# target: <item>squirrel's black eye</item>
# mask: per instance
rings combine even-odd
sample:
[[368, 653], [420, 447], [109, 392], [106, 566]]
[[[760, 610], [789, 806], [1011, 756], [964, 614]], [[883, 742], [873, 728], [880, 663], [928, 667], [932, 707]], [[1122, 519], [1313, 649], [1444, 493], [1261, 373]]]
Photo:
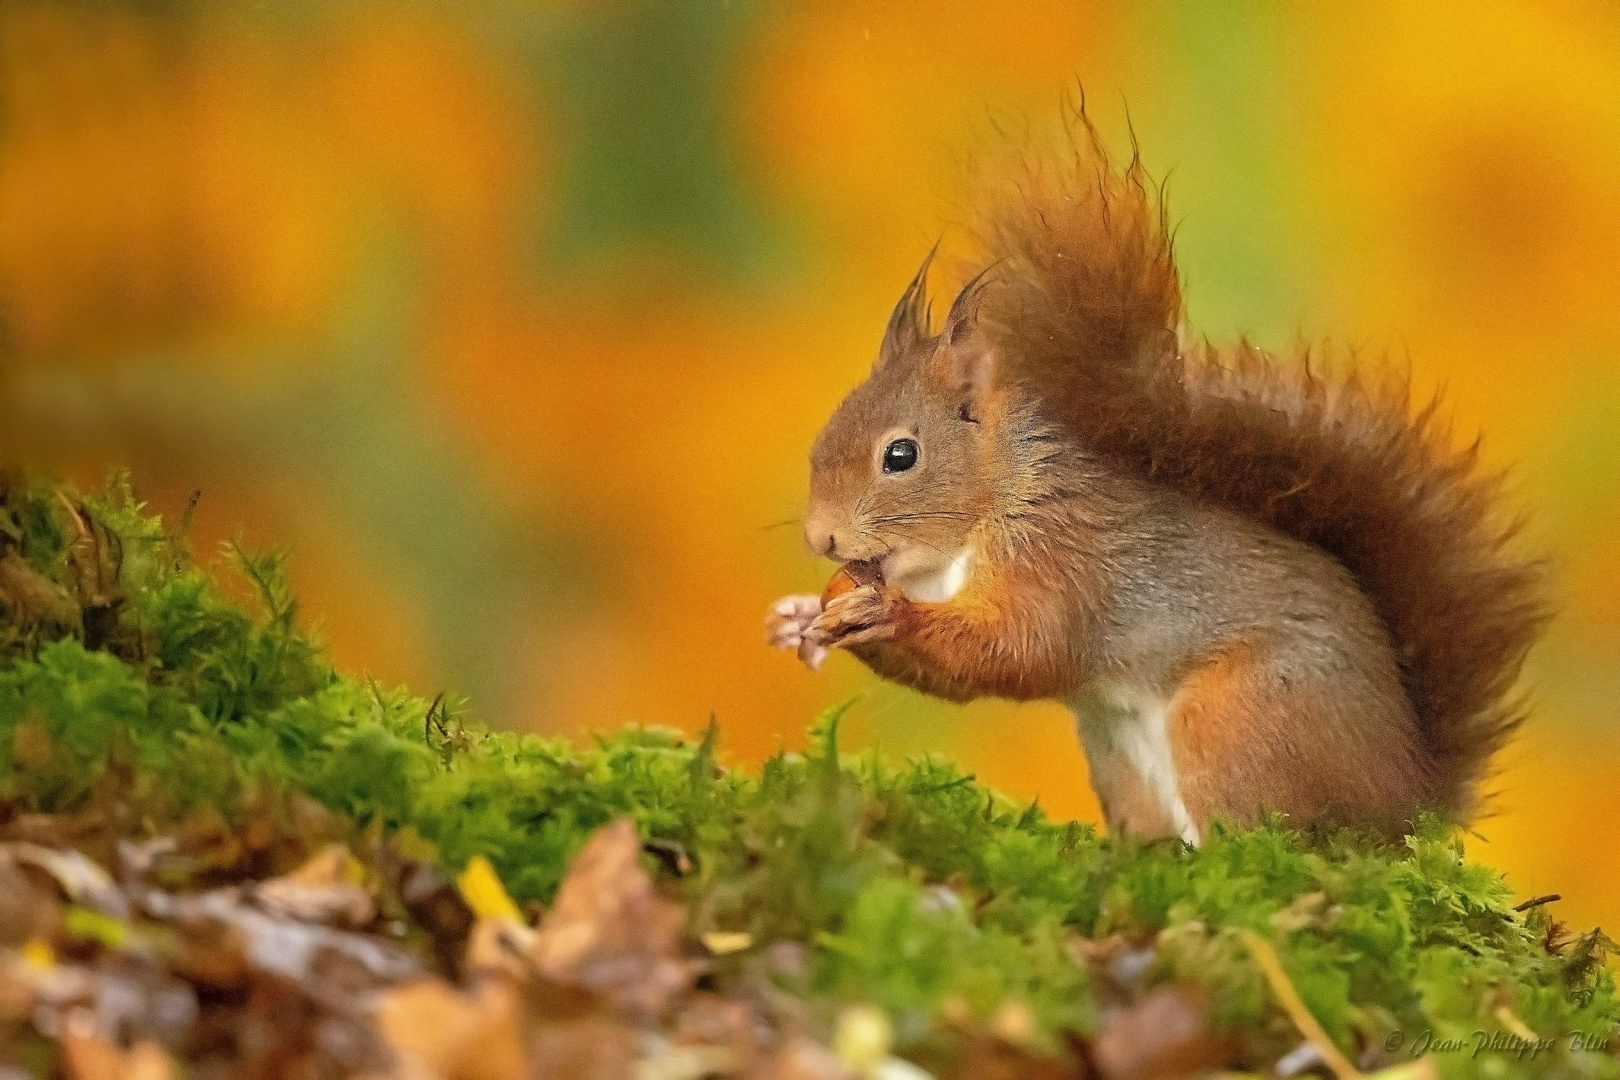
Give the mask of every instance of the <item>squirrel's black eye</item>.
[[885, 473], [902, 472], [913, 468], [919, 459], [919, 445], [911, 438], [902, 438], [893, 441], [886, 447], [882, 455], [882, 468]]

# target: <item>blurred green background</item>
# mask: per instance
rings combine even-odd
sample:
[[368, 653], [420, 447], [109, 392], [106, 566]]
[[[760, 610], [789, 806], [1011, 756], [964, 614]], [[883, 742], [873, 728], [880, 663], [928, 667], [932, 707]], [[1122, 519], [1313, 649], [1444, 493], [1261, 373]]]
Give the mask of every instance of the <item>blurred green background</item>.
[[1563, 917], [1620, 924], [1620, 837], [1613, 825], [1620, 738], [1620, 7], [1613, 3], [1151, 4], [658, 0], [531, 2], [40, 3], [0, 3], [0, 448], [89, 482], [126, 463], [153, 504], [174, 516], [198, 488], [197, 550], [240, 532], [252, 546], [290, 546], [305, 608], [344, 666], [395, 683], [468, 693], [495, 723], [572, 735], [639, 720], [696, 729], [717, 713], [734, 762], [796, 745], [815, 710], [862, 690], [852, 734], [901, 755], [936, 749], [1056, 814], [1097, 817], [1068, 715], [1054, 706], [943, 706], [880, 683], [843, 656], [817, 677], [759, 643], [765, 604], [825, 579], [792, 525], [806, 491], [805, 451], [824, 417], [869, 365], [888, 308], [935, 237], [958, 245], [967, 173], [1001, 127], [1042, 129], [1080, 80], [1109, 142], [1127, 148], [1127, 110], [1150, 172], [1167, 178], [1194, 326], [1218, 340], [1244, 333], [1271, 347], [1324, 339], [1409, 366], [1422, 392], [1444, 388], [1461, 439], [1484, 429], [1489, 461], [1509, 465], [1535, 543], [1557, 554], [1562, 615], [1529, 672], [1538, 715], [1502, 762], [1497, 810], [1469, 843], [1525, 893], [1564, 892]]

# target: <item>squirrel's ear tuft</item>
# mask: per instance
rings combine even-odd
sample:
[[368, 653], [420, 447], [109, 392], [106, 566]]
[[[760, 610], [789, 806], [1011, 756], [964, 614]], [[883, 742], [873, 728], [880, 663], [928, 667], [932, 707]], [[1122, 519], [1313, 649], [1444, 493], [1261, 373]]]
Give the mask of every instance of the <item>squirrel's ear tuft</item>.
[[957, 295], [946, 318], [942, 333], [942, 340], [945, 345], [961, 345], [976, 327], [983, 291], [990, 281], [988, 276], [997, 264], [992, 264], [982, 270], [964, 285]]
[[938, 248], [937, 242], [929, 252], [891, 314], [880, 351], [878, 363], [879, 367], [917, 352], [929, 336], [930, 312], [927, 299], [927, 275]]

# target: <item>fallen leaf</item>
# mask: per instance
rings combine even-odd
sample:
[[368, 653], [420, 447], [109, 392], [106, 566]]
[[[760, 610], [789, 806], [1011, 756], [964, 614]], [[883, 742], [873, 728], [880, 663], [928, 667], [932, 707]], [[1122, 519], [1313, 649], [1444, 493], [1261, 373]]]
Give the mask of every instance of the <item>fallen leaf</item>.
[[545, 1025], [537, 1030], [530, 1040], [529, 1077], [533, 1080], [638, 1080], [638, 1065], [643, 1053], [643, 1040], [635, 1030], [621, 1023], [599, 1016], [586, 1016], [577, 1019]]
[[192, 920], [180, 926], [175, 938], [175, 949], [170, 962], [176, 974], [199, 985], [215, 990], [241, 987], [249, 977], [250, 966], [242, 934], [229, 924], [218, 920]]
[[488, 860], [480, 855], [471, 859], [457, 881], [461, 894], [475, 915], [481, 918], [503, 918], [522, 923], [522, 913], [511, 899]]
[[[174, 923], [183, 936], [199, 935], [206, 946], [229, 946], [234, 938], [248, 967], [299, 982], [309, 977], [317, 957], [330, 952], [354, 961], [377, 984], [397, 983], [421, 974], [422, 964], [417, 955], [383, 938], [274, 915], [243, 903], [238, 889], [228, 888], [201, 894], [175, 896], [154, 891], [146, 896], [145, 905], [148, 915]], [[222, 935], [222, 926], [231, 932]]]
[[893, 1041], [893, 1026], [887, 1014], [878, 1008], [862, 1005], [844, 1008], [837, 1017], [833, 1038], [833, 1051], [843, 1063], [858, 1072], [867, 1072], [887, 1057]]
[[463, 992], [436, 978], [425, 978], [398, 986], [382, 994], [376, 1012], [377, 1024], [386, 1041], [397, 1054], [420, 1065], [430, 1075], [452, 1080], [518, 1080], [525, 1075], [526, 1067], [518, 993], [509, 981], [495, 979], [483, 981], [474, 993]]
[[10, 623], [24, 630], [40, 626], [71, 628], [80, 626], [80, 612], [65, 590], [36, 571], [15, 551], [7, 550], [0, 554], [0, 611]]
[[935, 1080], [933, 1074], [911, 1062], [901, 1058], [891, 1056], [880, 1061], [866, 1073], [868, 1080]]
[[743, 951], [753, 946], [753, 938], [751, 934], [743, 932], [728, 932], [714, 931], [703, 934], [701, 939], [705, 947], [712, 955], [721, 956]]
[[529, 954], [538, 972], [552, 982], [583, 987], [608, 998], [619, 1008], [652, 1016], [663, 1013], [675, 996], [692, 984], [697, 967], [679, 955], [677, 946], [686, 915], [680, 906], [658, 896], [639, 862], [642, 847], [631, 819], [621, 819], [595, 832], [577, 855], [551, 909], [544, 918]]
[[1035, 1025], [1035, 1019], [1028, 1006], [1022, 1001], [1010, 999], [1001, 1004], [991, 1021], [991, 1029], [996, 1036], [1009, 1044], [1018, 1045], [1026, 1043], [1033, 1037]]
[[66, 910], [61, 926], [68, 936], [83, 941], [94, 941], [111, 950], [122, 950], [130, 945], [131, 937], [129, 925], [95, 910], [74, 905]]
[[856, 1074], [843, 1064], [830, 1049], [806, 1037], [799, 1036], [788, 1040], [776, 1054], [761, 1074], [761, 1080], [856, 1080]]
[[636, 1080], [698, 1080], [718, 1074], [732, 1074], [738, 1066], [739, 1056], [731, 1047], [708, 1045], [669, 1045], [640, 1062], [635, 1073]]
[[57, 965], [55, 953], [49, 942], [35, 937], [24, 943], [17, 953], [27, 967], [36, 971], [49, 971]]
[[126, 1067], [125, 1080], [168, 1080], [175, 1075], [174, 1063], [165, 1050], [152, 1040], [142, 1040], [134, 1045], [125, 1055]]
[[151, 872], [161, 857], [171, 854], [178, 849], [178, 841], [172, 836], [161, 836], [139, 841], [124, 839], [118, 840], [115, 846], [120, 877], [127, 882], [139, 882]]
[[536, 938], [536, 932], [523, 924], [502, 917], [485, 917], [476, 922], [467, 938], [466, 954], [462, 967], [470, 974], [487, 974], [496, 972], [520, 982], [527, 982], [533, 972], [529, 955]]
[[72, 1080], [123, 1080], [125, 1073], [123, 1055], [115, 1045], [95, 1034], [81, 1034], [70, 1030], [63, 1033], [60, 1042], [66, 1074]]
[[1269, 922], [1275, 928], [1286, 933], [1309, 927], [1321, 926], [1328, 906], [1326, 894], [1319, 892], [1313, 892], [1298, 896], [1286, 907], [1271, 916]]
[[98, 1034], [78, 1032], [71, 1027], [62, 1035], [61, 1044], [66, 1072], [70, 1080], [170, 1080], [175, 1074], [173, 1062], [161, 1046], [150, 1040], [139, 1041], [126, 1052]]
[[0, 946], [18, 946], [31, 939], [47, 939], [54, 934], [62, 918], [60, 903], [54, 895], [55, 890], [45, 883], [36, 881], [11, 861], [0, 859]]
[[1081, 1062], [1068, 1064], [980, 1032], [969, 1038], [957, 1056], [955, 1063], [946, 1075], [952, 1080], [1080, 1080], [1092, 1076]]
[[50, 876], [69, 900], [117, 919], [128, 920], [130, 913], [128, 899], [106, 871], [92, 860], [76, 850], [50, 848], [27, 842], [12, 841], [0, 843], [0, 860], [37, 868]]
[[384, 866], [412, 920], [429, 933], [435, 957], [443, 974], [459, 978], [463, 971], [463, 960], [476, 916], [457, 888], [428, 863], [408, 858], [390, 845], [379, 845], [378, 862]]
[[1069, 938], [1068, 949], [1077, 964], [1088, 967], [1099, 976], [1098, 987], [1108, 1000], [1121, 1002], [1130, 1001], [1156, 961], [1157, 953], [1152, 945], [1137, 945], [1123, 935], [1116, 933], [1100, 939], [1090, 939], [1074, 934]]
[[20, 954], [10, 950], [0, 949], [0, 1021], [12, 1022], [25, 1020], [30, 1017], [34, 1009], [36, 997], [30, 972], [26, 970], [26, 963]]
[[763, 1033], [769, 1030], [769, 1021], [757, 1002], [724, 997], [712, 992], [696, 991], [682, 999], [673, 1027], [672, 1039], [676, 1044], [693, 1045], [727, 1045], [752, 1059], [757, 1049], [756, 1043]]
[[1203, 989], [1190, 985], [1174, 985], [1157, 988], [1135, 1005], [1118, 1013], [1104, 1028], [1093, 1044], [1094, 1059], [1106, 1080], [1170, 1080], [1222, 1065], [1230, 1052], [1225, 1042], [1208, 1032], [1207, 1005]]
[[363, 871], [347, 846], [333, 843], [291, 873], [259, 883], [251, 889], [254, 901], [267, 912], [289, 918], [358, 928], [369, 925], [376, 917], [376, 908], [368, 891], [362, 887]]

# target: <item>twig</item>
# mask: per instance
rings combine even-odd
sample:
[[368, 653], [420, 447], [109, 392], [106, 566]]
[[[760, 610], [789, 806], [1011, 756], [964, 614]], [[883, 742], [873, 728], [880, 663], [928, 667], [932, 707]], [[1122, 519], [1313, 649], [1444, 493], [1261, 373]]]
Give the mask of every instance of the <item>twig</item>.
[[424, 742], [430, 742], [432, 728], [437, 725], [442, 739], [448, 737], [448, 732], [440, 712], [446, 692], [440, 691], [433, 700], [424, 714]]
[[1505, 1005], [1497, 1007], [1494, 1014], [1497, 1020], [1512, 1033], [1524, 1042], [1534, 1044], [1539, 1041], [1539, 1035]]
[[1523, 912], [1532, 908], [1562, 899], [1560, 894], [1544, 894], [1525, 901], [1517, 905], [1512, 909], [1516, 912]]
[[1316, 1047], [1325, 1062], [1339, 1080], [1364, 1080], [1364, 1075], [1341, 1052], [1302, 1001], [1283, 968], [1272, 945], [1253, 930], [1239, 927], [1238, 932], [1265, 976], [1273, 992], [1302, 1035]]

